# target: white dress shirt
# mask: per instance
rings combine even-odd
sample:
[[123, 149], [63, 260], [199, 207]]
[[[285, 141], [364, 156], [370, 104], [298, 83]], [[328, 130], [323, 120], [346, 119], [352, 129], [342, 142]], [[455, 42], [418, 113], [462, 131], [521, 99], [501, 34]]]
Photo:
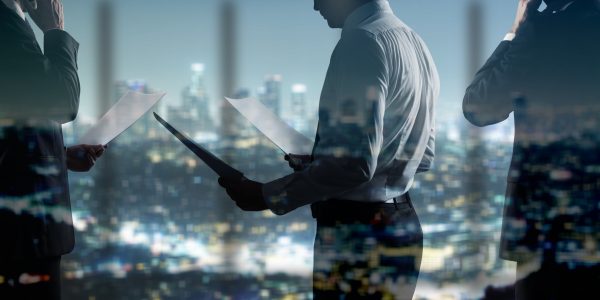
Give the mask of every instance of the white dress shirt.
[[25, 15], [19, 3], [18, 3], [14, 0], [1, 0], [7, 7], [11, 9], [24, 20], [25, 20]]
[[316, 142], [313, 151], [314, 161], [304, 170], [265, 184], [262, 189], [268, 206], [275, 214], [283, 214], [305, 205], [333, 198], [369, 202], [384, 202], [408, 192], [416, 172], [428, 170], [433, 162], [434, 152], [434, 103], [439, 93], [439, 79], [437, 71], [428, 49], [419, 36], [394, 15], [387, 0], [374, 0], [358, 8], [347, 18], [342, 31], [342, 36], [332, 55], [320, 100], [318, 129]]

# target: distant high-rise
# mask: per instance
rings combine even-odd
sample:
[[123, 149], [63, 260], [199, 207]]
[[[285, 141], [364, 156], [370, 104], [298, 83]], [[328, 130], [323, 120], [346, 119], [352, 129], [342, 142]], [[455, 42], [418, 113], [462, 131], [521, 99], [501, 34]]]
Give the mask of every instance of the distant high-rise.
[[[220, 103], [221, 122], [221, 135], [225, 144], [229, 144], [236, 134], [235, 120], [237, 117], [235, 109], [227, 102], [223, 100], [223, 97], [230, 97], [234, 95], [237, 85], [236, 78], [237, 80], [237, 57], [236, 52], [237, 48], [236, 37], [236, 9], [234, 1], [227, 0], [222, 2], [221, 11], [221, 22], [220, 27], [221, 47], [220, 51], [221, 55], [221, 94], [217, 102]], [[232, 153], [226, 153], [226, 159], [230, 160], [233, 156]]]
[[[220, 36], [221, 38], [221, 94], [217, 102], [220, 103], [220, 111], [221, 115], [220, 130], [221, 137], [220, 142], [223, 147], [222, 155], [222, 159], [232, 163], [235, 156], [234, 142], [238, 134], [238, 121], [239, 117], [237, 111], [222, 97], [230, 97], [234, 96], [237, 84], [236, 80], [237, 76], [237, 60], [236, 53], [237, 47], [236, 38], [236, 5], [233, 0], [222, 1], [221, 12]], [[223, 237], [223, 242], [226, 246], [222, 254], [224, 263], [223, 266], [224, 272], [229, 273], [235, 272], [234, 260], [237, 253], [237, 247], [234, 243], [232, 233], [226, 233]], [[227, 206], [225, 201], [221, 201], [221, 206], [217, 208], [224, 221], [231, 224], [236, 220], [236, 216], [234, 212], [230, 210], [231, 206]], [[228, 290], [232, 287], [223, 285], [219, 287], [223, 292]]]
[[181, 129], [190, 134], [195, 135], [200, 132], [214, 131], [214, 120], [210, 111], [209, 99], [204, 81], [204, 74], [205, 68], [203, 64], [195, 63], [190, 66], [192, 74], [190, 84], [183, 89], [182, 94], [182, 99], [180, 107], [169, 107], [169, 118], [179, 125]]
[[[100, 118], [115, 102], [113, 91], [114, 85], [113, 77], [114, 67], [114, 37], [113, 26], [114, 22], [113, 11], [113, 7], [114, 3], [110, 0], [103, 0], [98, 3], [97, 18], [97, 47], [98, 59], [97, 63], [98, 75], [98, 86], [97, 113]], [[117, 153], [107, 150], [95, 168], [95, 181], [100, 191], [94, 195], [93, 200], [87, 204], [98, 220], [98, 225], [110, 232], [118, 232], [119, 228], [117, 226], [119, 218], [118, 211], [117, 195], [114, 188], [118, 186], [116, 179], [117, 169]], [[116, 294], [116, 289], [107, 286], [107, 297], [112, 298], [118, 298]], [[115, 253], [116, 251], [113, 244], [109, 242], [103, 247], [107, 253]]]
[[113, 25], [114, 21], [113, 8], [113, 3], [109, 0], [103, 0], [98, 3], [97, 26], [97, 35], [98, 55], [97, 59], [98, 79], [98, 97], [97, 102], [98, 116], [102, 116], [114, 103], [112, 91], [113, 91], [114, 53], [114, 40]]
[[[470, 173], [470, 177], [467, 181], [467, 193], [473, 205], [473, 210], [469, 216], [477, 220], [480, 211], [477, 207], [483, 200], [485, 192], [485, 170], [482, 168], [485, 156], [485, 146], [483, 142], [483, 129], [468, 125], [468, 138], [470, 142], [467, 148], [467, 158], [472, 169]], [[468, 81], [470, 81], [481, 66], [483, 53], [483, 8], [480, 0], [471, 0], [468, 9], [468, 26], [467, 30], [468, 42]]]
[[282, 89], [282, 75], [268, 75], [265, 79], [264, 85], [263, 92], [260, 96], [262, 102], [277, 115], [281, 116], [282, 97], [281, 93]]
[[[467, 150], [466, 163], [468, 176], [464, 182], [466, 200], [465, 213], [465, 222], [470, 229], [468, 238], [460, 244], [457, 251], [462, 271], [468, 274], [481, 271], [490, 259], [495, 261], [496, 257], [490, 257], [489, 249], [485, 247], [485, 241], [493, 238], [481, 229], [486, 217], [482, 215], [485, 210], [486, 204], [492, 200], [488, 196], [487, 184], [489, 177], [484, 166], [487, 155], [486, 146], [483, 141], [484, 133], [481, 128], [467, 125]], [[471, 0], [468, 5], [468, 11], [467, 36], [468, 40], [467, 61], [467, 81], [470, 82], [482, 64], [483, 58], [483, 6], [481, 0]]]
[[483, 60], [483, 40], [484, 36], [483, 29], [483, 9], [481, 1], [473, 0], [469, 3], [468, 16], [468, 26], [467, 30], [468, 34], [468, 53], [468, 74], [469, 82], [471, 79], [479, 69]]
[[292, 87], [291, 95], [289, 103], [286, 114], [288, 116], [287, 118], [295, 129], [301, 132], [305, 132], [308, 128], [309, 121], [307, 100], [306, 97], [307, 87], [303, 84], [293, 84]]

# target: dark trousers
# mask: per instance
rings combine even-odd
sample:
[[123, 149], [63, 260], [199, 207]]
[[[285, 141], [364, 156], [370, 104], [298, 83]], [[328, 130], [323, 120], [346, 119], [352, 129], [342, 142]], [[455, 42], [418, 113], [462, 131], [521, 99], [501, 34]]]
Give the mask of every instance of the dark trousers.
[[314, 248], [313, 294], [315, 300], [386, 299], [412, 299], [416, 287], [422, 255], [423, 235], [418, 218], [407, 195], [398, 199], [397, 204], [373, 203], [339, 200], [331, 200], [312, 204], [313, 217], [317, 219], [317, 230]]
[[540, 269], [532, 273], [526, 277], [518, 281], [515, 286], [515, 290], [516, 300], [560, 300], [583, 299], [600, 299], [600, 264], [588, 266], [563, 263], [561, 264], [549, 263], [551, 264], [543, 264]]
[[5, 300], [38, 300], [42, 299], [47, 300], [58, 300], [61, 298], [60, 283], [60, 257], [54, 257], [50, 258], [25, 260], [0, 261], [0, 299]]

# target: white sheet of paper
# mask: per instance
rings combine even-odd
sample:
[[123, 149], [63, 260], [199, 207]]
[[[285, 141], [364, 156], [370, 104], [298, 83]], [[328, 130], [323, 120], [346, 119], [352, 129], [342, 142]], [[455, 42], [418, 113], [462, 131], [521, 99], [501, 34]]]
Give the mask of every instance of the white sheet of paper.
[[167, 94], [163, 92], [152, 94], [144, 94], [132, 91], [128, 91], [115, 105], [111, 107], [105, 115], [91, 128], [81, 138], [79, 143], [96, 145], [97, 144], [106, 145], [115, 138], [127, 129], [146, 113], [161, 99]]
[[235, 108], [270, 140], [287, 154], [304, 155], [310, 155], [315, 142], [297, 131], [277, 116], [259, 101], [251, 98], [241, 99], [234, 99], [226, 98], [227, 101]]

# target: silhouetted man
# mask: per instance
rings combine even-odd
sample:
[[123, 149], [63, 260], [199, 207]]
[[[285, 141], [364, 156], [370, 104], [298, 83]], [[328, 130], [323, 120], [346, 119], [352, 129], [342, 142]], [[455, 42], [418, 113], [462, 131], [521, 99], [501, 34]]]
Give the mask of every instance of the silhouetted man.
[[313, 289], [315, 299], [412, 299], [419, 272], [422, 250], [422, 230], [408, 194], [416, 172], [429, 170], [434, 154], [434, 102], [438, 95], [439, 85], [437, 70], [426, 46], [419, 36], [395, 16], [387, 0], [315, 0], [314, 7], [326, 20], [331, 28], [342, 28], [342, 35], [332, 55], [320, 100], [319, 123], [311, 160], [304, 167], [291, 163], [299, 171], [264, 185], [248, 180], [238, 182], [221, 178], [220, 182], [240, 208], [251, 211], [270, 209], [276, 214], [282, 215], [309, 203], [317, 223], [314, 264]]
[[513, 112], [516, 128], [513, 156], [508, 178], [508, 184], [502, 232], [501, 258], [517, 261], [518, 280], [516, 288], [517, 299], [595, 299], [600, 297], [600, 168], [600, 56], [600, 10], [596, 0], [545, 0], [548, 7], [542, 12], [538, 12], [542, 0], [521, 0], [513, 28], [479, 72], [466, 92], [463, 105], [465, 117], [478, 127], [502, 122]]
[[[78, 110], [80, 92], [76, 61], [78, 43], [63, 30], [63, 10], [60, 0], [17, 1], [13, 0], [1, 0], [0, 5], [0, 299], [60, 299], [60, 257], [73, 249], [74, 239], [67, 178], [67, 168], [74, 171], [88, 171], [104, 150], [103, 146], [80, 145], [64, 149], [61, 124], [74, 120]], [[27, 10], [31, 18], [44, 33], [44, 53], [39, 46], [23, 12]]]

